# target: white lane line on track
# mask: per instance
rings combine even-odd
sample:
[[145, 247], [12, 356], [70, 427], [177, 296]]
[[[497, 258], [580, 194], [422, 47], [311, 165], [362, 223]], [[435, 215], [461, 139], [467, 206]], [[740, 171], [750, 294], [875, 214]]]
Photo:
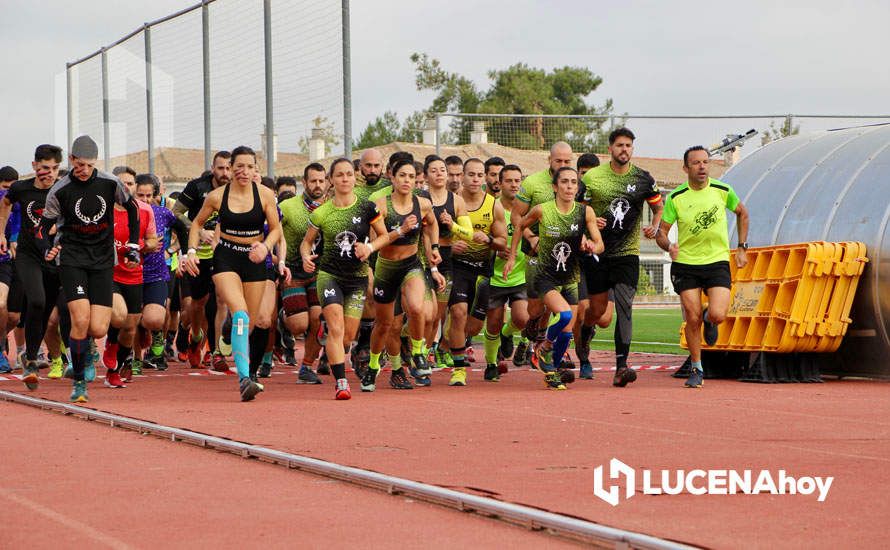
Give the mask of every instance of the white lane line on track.
[[34, 501], [0, 486], [0, 496], [16, 504], [44, 517], [49, 520], [63, 525], [92, 540], [108, 547], [121, 550], [135, 548], [122, 541], [104, 533], [88, 525], [74, 519], [60, 512], [54, 510], [45, 504]]

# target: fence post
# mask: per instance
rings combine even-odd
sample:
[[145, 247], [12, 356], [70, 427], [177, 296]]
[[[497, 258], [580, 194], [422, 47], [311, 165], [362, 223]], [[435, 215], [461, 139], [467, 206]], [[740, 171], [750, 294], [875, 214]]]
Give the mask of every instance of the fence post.
[[352, 155], [351, 101], [351, 76], [350, 43], [350, 9], [349, 0], [342, 0], [342, 50], [343, 84], [344, 124], [344, 156], [351, 159]]
[[441, 114], [436, 112], [435, 117], [436, 144], [436, 156], [440, 156], [441, 137], [440, 130], [440, 122]]
[[101, 53], [101, 69], [102, 91], [102, 114], [103, 128], [104, 170], [110, 173], [112, 168], [110, 165], [110, 136], [109, 113], [108, 84], [107, 51], [103, 46]]
[[274, 163], [275, 155], [274, 132], [273, 100], [272, 79], [272, 40], [271, 17], [271, 0], [264, 0], [264, 41], [265, 75], [266, 127], [265, 136], [266, 142], [264, 145], [267, 164], [267, 176], [274, 179], [275, 175]]
[[204, 169], [209, 169], [211, 162], [211, 153], [210, 144], [211, 136], [210, 93], [210, 52], [209, 29], [209, 9], [207, 0], [202, 0], [202, 53], [203, 75], [203, 100], [204, 122]]
[[73, 97], [72, 66], [70, 63], [66, 63], [66, 80], [67, 112], [67, 143], [64, 148], [65, 150], [69, 149], [74, 139], [73, 134], [74, 134]]
[[153, 114], [152, 87], [152, 66], [151, 43], [151, 27], [145, 23], [144, 28], [144, 52], [146, 95], [147, 144], [148, 164], [148, 173], [155, 174], [154, 151], [154, 137]]

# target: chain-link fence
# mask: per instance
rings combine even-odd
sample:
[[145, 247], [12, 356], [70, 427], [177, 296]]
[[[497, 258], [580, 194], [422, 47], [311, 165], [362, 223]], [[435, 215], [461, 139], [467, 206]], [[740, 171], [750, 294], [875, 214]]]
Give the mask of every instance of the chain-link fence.
[[636, 136], [635, 156], [661, 158], [679, 158], [687, 147], [694, 145], [714, 146], [728, 135], [744, 134], [752, 128], [758, 132], [749, 145], [740, 149], [741, 156], [766, 142], [789, 134], [890, 122], [890, 115], [859, 116], [855, 115], [699, 115], [677, 116], [633, 115], [572, 116], [445, 113], [436, 115], [427, 122], [424, 142], [440, 145], [460, 145], [482, 143], [491, 143], [522, 150], [547, 150], [556, 141], [567, 141], [576, 152], [607, 153], [608, 135], [612, 129], [625, 126], [633, 130]]
[[99, 143], [104, 168], [126, 163], [139, 171], [151, 171], [170, 181], [183, 181], [201, 175], [215, 151], [248, 144], [258, 152], [263, 170], [270, 175], [295, 175], [308, 160], [310, 151], [324, 156], [350, 150], [351, 138], [349, 126], [348, 0], [207, 0], [144, 26], [117, 41], [67, 66], [68, 144], [78, 135], [89, 134]]

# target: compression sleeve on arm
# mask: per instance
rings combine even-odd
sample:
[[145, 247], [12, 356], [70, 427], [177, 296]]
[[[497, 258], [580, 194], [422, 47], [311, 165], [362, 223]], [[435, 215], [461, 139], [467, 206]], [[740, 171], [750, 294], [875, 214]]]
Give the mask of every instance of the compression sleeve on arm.
[[123, 203], [123, 207], [126, 209], [127, 213], [128, 226], [129, 234], [128, 243], [138, 245], [139, 239], [139, 229], [140, 227], [138, 206], [132, 196], [130, 199]]
[[473, 234], [472, 223], [469, 216], [463, 215], [465, 216], [459, 216], [456, 222], [452, 224], [451, 230], [454, 235], [463, 240], [468, 241], [472, 240]]

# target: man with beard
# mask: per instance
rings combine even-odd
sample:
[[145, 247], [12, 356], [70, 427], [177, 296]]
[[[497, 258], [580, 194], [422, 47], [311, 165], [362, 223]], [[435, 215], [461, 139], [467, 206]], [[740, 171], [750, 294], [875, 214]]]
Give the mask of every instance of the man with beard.
[[613, 295], [616, 320], [614, 335], [616, 362], [616, 371], [613, 381], [614, 386], [623, 387], [637, 379], [636, 372], [627, 366], [632, 334], [632, 307], [639, 277], [639, 244], [644, 204], [648, 203], [653, 215], [652, 224], [641, 229], [646, 238], [654, 239], [658, 233], [663, 207], [658, 186], [650, 174], [631, 163], [635, 135], [628, 128], [619, 128], [611, 132], [609, 139], [610, 162], [591, 169], [582, 177], [586, 188], [585, 202], [598, 214], [597, 224], [605, 245], [604, 251], [599, 257], [599, 262], [591, 269], [585, 269], [586, 284], [590, 302], [582, 334], [582, 348], [586, 348], [593, 333], [594, 324], [607, 310], [610, 289]]
[[[189, 306], [190, 332], [188, 347], [188, 362], [191, 368], [199, 368], [201, 363], [201, 350], [203, 346], [204, 336], [203, 328], [209, 321], [214, 323], [216, 295], [212, 284], [213, 244], [218, 215], [213, 214], [200, 232], [200, 244], [197, 250], [197, 257], [199, 261], [199, 276], [186, 275], [188, 282], [188, 291], [192, 301]], [[180, 219], [188, 230], [203, 205], [205, 197], [213, 190], [230, 183], [231, 179], [230, 152], [220, 151], [214, 155], [210, 172], [199, 178], [188, 182], [175, 204], [173, 210], [174, 214]], [[217, 349], [213, 356], [213, 366], [222, 371], [228, 371], [228, 366], [223, 355]], [[215, 340], [210, 340], [210, 346], [215, 349], [218, 345]], [[214, 305], [205, 309], [210, 299], [214, 300]], [[220, 333], [220, 326], [215, 326], [215, 335]]]
[[376, 149], [367, 149], [361, 155], [359, 161], [359, 172], [356, 177], [355, 193], [358, 198], [367, 201], [371, 194], [384, 188], [390, 184], [389, 180], [383, 177], [384, 168], [383, 155]]
[[485, 191], [496, 198], [500, 198], [501, 188], [499, 177], [499, 173], [507, 163], [500, 157], [495, 156], [488, 159], [484, 164], [485, 172]]
[[[24, 382], [29, 389], [37, 388], [39, 369], [49, 365], [38, 363], [38, 354], [52, 309], [56, 303], [61, 285], [57, 266], [46, 261], [35, 239], [49, 190], [56, 182], [62, 157], [62, 148], [44, 143], [36, 148], [32, 167], [36, 176], [13, 183], [0, 203], [0, 252], [5, 252], [7, 248], [5, 233], [6, 223], [13, 205], [18, 203], [21, 214], [21, 225], [14, 264], [17, 274], [17, 284], [21, 285], [21, 295], [26, 297], [27, 308], [25, 312], [25, 341]], [[16, 299], [11, 302], [12, 310], [18, 312], [21, 308], [21, 300]]]
[[447, 177], [447, 190], [453, 193], [459, 193], [463, 179], [463, 160], [454, 154], [445, 158]]
[[[329, 186], [324, 167], [318, 163], [310, 163], [304, 170], [302, 195], [284, 200], [279, 205], [282, 218], [281, 222], [287, 245], [286, 262], [291, 271], [292, 279], [284, 285], [281, 295], [287, 329], [295, 336], [308, 332], [305, 339], [305, 345], [297, 382], [303, 384], [320, 384], [321, 382], [312, 367], [321, 346], [317, 339], [321, 310], [316, 290], [317, 274], [304, 272], [299, 248], [309, 226], [309, 215], [326, 200]], [[318, 254], [320, 239], [313, 244], [312, 254]]]

